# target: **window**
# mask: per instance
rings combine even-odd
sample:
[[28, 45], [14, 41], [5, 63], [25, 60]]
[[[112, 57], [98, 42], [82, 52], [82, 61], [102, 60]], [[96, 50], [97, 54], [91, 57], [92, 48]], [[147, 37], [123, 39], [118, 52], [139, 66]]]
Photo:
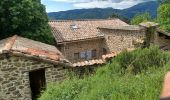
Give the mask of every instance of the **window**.
[[91, 60], [89, 59], [96, 58], [96, 50], [94, 49], [95, 50], [91, 50], [78, 53], [74, 53], [74, 58], [75, 60], [80, 59]]
[[86, 52], [80, 52], [80, 57], [81, 59], [85, 59], [86, 57]]
[[96, 58], [96, 50], [92, 50], [92, 58]]
[[87, 51], [86, 54], [86, 59], [88, 60], [92, 58], [92, 51]]
[[74, 53], [74, 59], [79, 59], [79, 53]]

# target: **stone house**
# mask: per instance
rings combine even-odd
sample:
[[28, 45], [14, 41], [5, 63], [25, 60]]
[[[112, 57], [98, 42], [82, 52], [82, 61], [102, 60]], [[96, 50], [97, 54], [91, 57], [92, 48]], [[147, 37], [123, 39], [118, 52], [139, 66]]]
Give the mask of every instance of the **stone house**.
[[119, 19], [92, 19], [90, 20], [55, 20], [49, 21], [49, 25], [51, 26], [52, 30], [52, 32], [56, 40], [56, 44], [57, 46], [63, 54], [70, 62], [74, 63], [76, 63], [72, 65], [77, 65], [78, 62], [86, 62], [92, 60], [96, 64], [95, 60], [98, 61], [102, 61], [99, 59], [102, 59], [102, 55], [109, 54], [113, 52], [116, 53], [128, 48], [133, 48], [143, 42], [144, 35], [144, 31], [142, 27], [138, 26], [131, 26], [124, 22]]
[[166, 32], [165, 30], [161, 30], [159, 27], [159, 24], [158, 23], [150, 22], [142, 22], [144, 23], [140, 23], [140, 26], [144, 27], [146, 35], [145, 34], [146, 38], [146, 42], [149, 43], [146, 45], [151, 45], [153, 44], [159, 46], [161, 50], [170, 50], [170, 33]]
[[70, 62], [64, 58], [64, 56], [58, 51], [56, 47], [39, 42], [24, 38], [18, 36], [14, 36], [0, 41], [0, 100], [31, 100], [40, 94], [40, 91], [45, 88], [45, 86], [49, 83], [59, 81], [64, 79], [65, 78], [65, 74], [64, 73], [68, 66], [71, 66]]

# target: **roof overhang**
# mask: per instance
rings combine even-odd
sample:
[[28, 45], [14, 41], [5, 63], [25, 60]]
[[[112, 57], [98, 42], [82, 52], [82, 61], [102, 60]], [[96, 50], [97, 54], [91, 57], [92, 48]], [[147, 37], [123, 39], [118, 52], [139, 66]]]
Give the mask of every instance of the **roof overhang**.
[[64, 44], [67, 43], [65, 44], [70, 43], [80, 42], [87, 41], [100, 39], [104, 39], [105, 38], [103, 34], [102, 36], [101, 36], [90, 38], [83, 39], [73, 40], [60, 42], [57, 42], [58, 45]]
[[115, 30], [119, 30], [132, 31], [140, 31], [144, 30], [144, 28], [136, 25], [128, 25], [126, 26], [115, 26], [117, 27], [113, 26], [115, 27], [111, 26], [102, 26], [98, 27], [98, 29], [102, 29]]
[[169, 37], [170, 37], [170, 33], [160, 29], [157, 29], [157, 32], [161, 33]]

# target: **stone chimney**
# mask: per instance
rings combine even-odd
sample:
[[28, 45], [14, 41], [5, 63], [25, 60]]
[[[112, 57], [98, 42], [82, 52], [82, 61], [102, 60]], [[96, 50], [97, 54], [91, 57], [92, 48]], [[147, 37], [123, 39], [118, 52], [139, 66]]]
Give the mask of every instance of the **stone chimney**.
[[154, 22], [144, 22], [139, 24], [140, 26], [145, 28], [145, 35], [146, 37], [145, 42], [144, 46], [145, 44], [145, 47], [149, 47], [151, 44], [155, 44], [157, 39], [157, 34], [156, 30], [159, 26], [159, 24]]

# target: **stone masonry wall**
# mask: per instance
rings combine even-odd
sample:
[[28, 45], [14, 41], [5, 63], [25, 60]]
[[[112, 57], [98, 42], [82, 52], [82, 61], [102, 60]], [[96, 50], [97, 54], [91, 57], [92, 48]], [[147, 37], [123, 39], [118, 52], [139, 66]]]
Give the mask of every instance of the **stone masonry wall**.
[[82, 52], [96, 49], [96, 58], [101, 58], [102, 54], [102, 47], [103, 39], [96, 39], [92, 40], [80, 41], [78, 42], [68, 43], [64, 46], [62, 46], [61, 51], [66, 58], [71, 62], [74, 63], [79, 61], [83, 61], [86, 59], [81, 59], [75, 60], [74, 57], [74, 53]]
[[20, 57], [9, 57], [8, 59], [3, 55], [1, 55], [0, 58], [0, 100], [31, 100], [31, 91], [29, 79], [29, 72], [32, 71], [44, 68], [45, 70], [46, 83], [48, 86], [48, 83], [53, 82], [55, 82], [63, 79], [64, 77], [64, 68], [63, 70], [62, 66], [54, 66], [53, 64], [49, 64], [41, 61], [31, 60], [26, 58]]
[[160, 37], [158, 34], [155, 40], [155, 44], [158, 45], [161, 49], [166, 50], [170, 50], [170, 37], [167, 36], [162, 34]]
[[124, 49], [129, 48], [133, 48], [135, 47], [134, 42], [135, 41], [138, 39], [144, 39], [145, 35], [145, 32], [143, 31], [134, 31], [118, 30], [111, 30], [103, 29], [101, 30], [105, 35], [105, 41], [103, 47], [105, 47], [108, 53], [109, 52], [119, 52], [123, 50]]

